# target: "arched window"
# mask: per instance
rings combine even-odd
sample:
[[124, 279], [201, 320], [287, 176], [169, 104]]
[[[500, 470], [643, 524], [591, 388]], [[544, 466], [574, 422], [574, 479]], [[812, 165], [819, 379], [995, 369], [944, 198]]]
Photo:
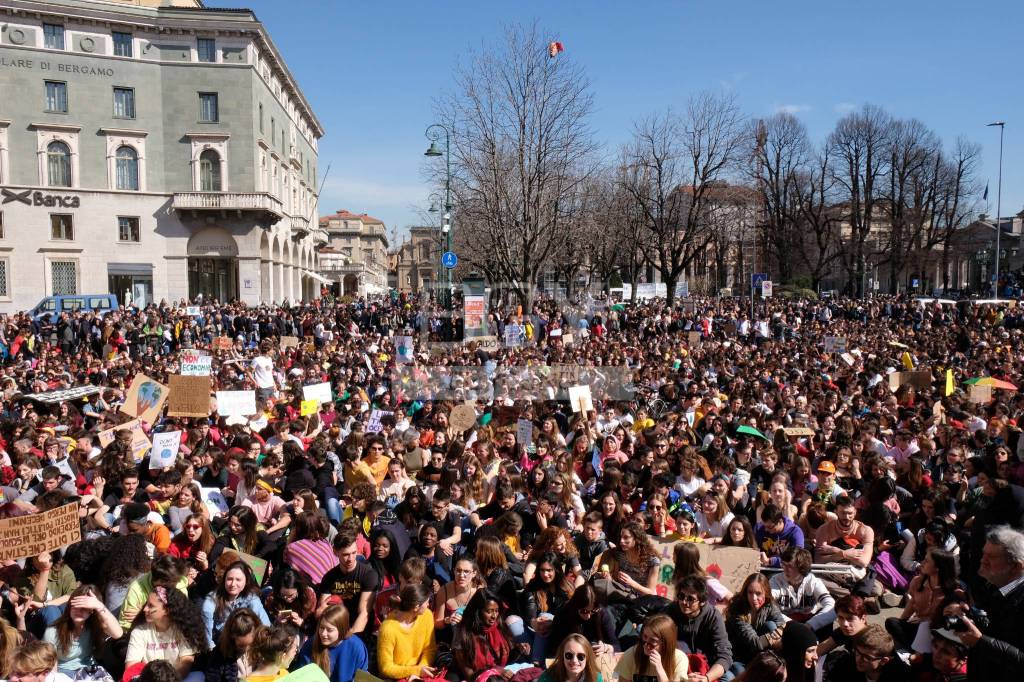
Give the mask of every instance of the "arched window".
[[200, 156], [200, 187], [201, 191], [222, 191], [222, 185], [220, 163], [220, 156], [215, 150], [205, 150]]
[[121, 190], [134, 190], [136, 191], [140, 189], [138, 155], [134, 148], [127, 146], [121, 146], [116, 151], [116, 189]]
[[72, 179], [71, 151], [66, 143], [59, 141], [54, 141], [47, 146], [47, 163], [48, 185], [54, 187], [72, 187]]

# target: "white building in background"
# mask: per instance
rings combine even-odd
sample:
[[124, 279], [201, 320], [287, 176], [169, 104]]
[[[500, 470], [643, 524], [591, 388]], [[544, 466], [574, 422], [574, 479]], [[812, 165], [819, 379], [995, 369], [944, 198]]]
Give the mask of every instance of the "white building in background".
[[315, 298], [320, 292], [316, 247], [326, 239], [317, 224], [317, 148], [324, 131], [265, 28], [250, 10], [206, 8], [200, 0], [4, 0], [0, 6], [0, 313], [30, 308], [46, 295], [110, 293], [142, 305], [163, 299], [239, 299], [247, 303]]
[[327, 233], [327, 244], [319, 249], [320, 274], [331, 283], [336, 296], [372, 297], [385, 295], [388, 291], [388, 242], [385, 225], [382, 221], [365, 214], [355, 214], [345, 210], [339, 210], [334, 214], [321, 217], [318, 226]]

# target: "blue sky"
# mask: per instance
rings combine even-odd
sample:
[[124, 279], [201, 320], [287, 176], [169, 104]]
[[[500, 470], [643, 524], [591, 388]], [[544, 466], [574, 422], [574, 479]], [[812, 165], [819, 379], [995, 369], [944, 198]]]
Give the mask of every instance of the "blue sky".
[[505, 24], [535, 20], [567, 49], [563, 56], [582, 63], [591, 82], [596, 104], [592, 125], [610, 154], [629, 137], [634, 120], [670, 106], [680, 107], [691, 93], [708, 88], [731, 91], [747, 115], [764, 117], [785, 106], [799, 115], [815, 141], [823, 139], [845, 112], [866, 102], [880, 105], [898, 117], [917, 117], [951, 144], [959, 134], [983, 145], [982, 182], [990, 181], [989, 213], [995, 213], [999, 130], [984, 125], [997, 119], [1006, 120], [1002, 212], [1004, 216], [1024, 209], [1024, 70], [1019, 31], [1024, 22], [1024, 1], [1010, 0], [971, 3], [942, 0], [816, 0], [708, 2], [658, 0], [567, 2], [506, 0], [460, 1], [208, 0], [208, 6], [249, 6], [266, 25], [328, 133], [320, 145], [320, 171], [332, 165], [320, 202], [321, 215], [341, 208], [372, 214], [399, 232], [419, 221], [430, 191], [423, 180], [424, 129], [432, 120], [432, 100], [451, 87], [455, 66], [466, 62], [472, 50], [500, 41]]

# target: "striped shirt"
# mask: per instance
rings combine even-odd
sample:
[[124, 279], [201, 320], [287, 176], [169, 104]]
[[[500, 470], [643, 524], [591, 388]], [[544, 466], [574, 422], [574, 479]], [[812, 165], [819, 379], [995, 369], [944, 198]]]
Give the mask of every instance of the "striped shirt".
[[318, 585], [327, 572], [338, 565], [338, 559], [328, 541], [324, 540], [315, 541], [306, 539], [302, 539], [288, 544], [284, 553], [285, 562], [308, 577], [313, 585]]

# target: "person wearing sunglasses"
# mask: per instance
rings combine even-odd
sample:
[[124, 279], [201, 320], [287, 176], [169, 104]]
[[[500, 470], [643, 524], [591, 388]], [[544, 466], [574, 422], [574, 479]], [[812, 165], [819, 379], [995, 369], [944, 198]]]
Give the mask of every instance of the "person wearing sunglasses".
[[585, 637], [579, 634], [571, 634], [563, 640], [555, 654], [552, 665], [543, 672], [537, 682], [602, 682], [602, 677], [598, 669], [595, 651]]
[[733, 663], [733, 654], [723, 616], [709, 601], [706, 580], [698, 575], [688, 575], [675, 582], [676, 598], [665, 612], [677, 626], [679, 646], [688, 654], [703, 654], [709, 667], [705, 672], [690, 672], [689, 682], [713, 682], [723, 676]]

